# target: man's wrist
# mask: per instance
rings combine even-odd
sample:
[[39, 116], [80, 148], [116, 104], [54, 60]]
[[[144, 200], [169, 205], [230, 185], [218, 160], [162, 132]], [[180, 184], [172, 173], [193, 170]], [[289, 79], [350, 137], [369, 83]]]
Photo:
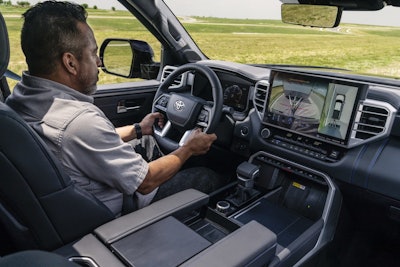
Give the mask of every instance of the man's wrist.
[[136, 123], [133, 125], [135, 129], [136, 137], [137, 139], [141, 139], [143, 135], [142, 133], [142, 129], [139, 123]]

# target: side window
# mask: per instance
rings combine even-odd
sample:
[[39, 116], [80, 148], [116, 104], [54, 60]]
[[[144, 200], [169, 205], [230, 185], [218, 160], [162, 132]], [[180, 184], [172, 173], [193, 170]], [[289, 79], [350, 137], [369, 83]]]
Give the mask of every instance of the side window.
[[[113, 38], [135, 40], [142, 41], [148, 44], [152, 49], [154, 54], [152, 60], [155, 62], [160, 62], [161, 46], [160, 42], [129, 12], [127, 10], [123, 10], [119, 8], [101, 9], [96, 9], [88, 8], [88, 23], [92, 28], [100, 50], [101, 45], [106, 39]], [[142, 81], [142, 78], [126, 78], [106, 73], [100, 70], [98, 84], [107, 84], [123, 82]], [[125, 53], [122, 46], [120, 50], [116, 46], [113, 50], [117, 53]], [[126, 68], [130, 66], [123, 66], [128, 61], [125, 59], [119, 62], [121, 64], [120, 68]], [[120, 6], [115, 0], [115, 6], [121, 7]], [[116, 61], [117, 57], [111, 57]]]
[[[17, 83], [19, 78], [22, 74], [23, 71], [27, 70], [27, 66], [25, 61], [25, 57], [22, 51], [20, 41], [20, 37], [22, 25], [22, 14], [25, 9], [13, 7], [4, 3], [0, 6], [0, 10], [4, 18], [7, 28], [9, 40], [10, 50], [10, 57], [8, 66], [8, 70], [13, 72], [16, 76], [13, 78], [7, 78], [7, 82], [9, 87], [11, 91]], [[0, 53], [4, 53], [1, 50]]]
[[[145, 42], [152, 48], [153, 54], [153, 62], [160, 62], [161, 46], [160, 42], [129, 12], [116, 0], [100, 1], [97, 6], [82, 4], [86, 9], [88, 13], [88, 23], [93, 30], [99, 48], [106, 38], [120, 38], [132, 40], [140, 40]], [[11, 51], [9, 70], [15, 73], [19, 77], [27, 68], [24, 55], [20, 45], [20, 34], [23, 22], [22, 15], [30, 6], [21, 7], [9, 4], [5, 4], [1, 6], [1, 11], [5, 19], [9, 35]], [[106, 73], [100, 70], [99, 75], [99, 80], [98, 84], [108, 84], [113, 83], [139, 81], [144, 79], [136, 78], [125, 78]], [[7, 78], [11, 91], [17, 82], [17, 80]], [[85, 3], [81, 0], [77, 3]]]

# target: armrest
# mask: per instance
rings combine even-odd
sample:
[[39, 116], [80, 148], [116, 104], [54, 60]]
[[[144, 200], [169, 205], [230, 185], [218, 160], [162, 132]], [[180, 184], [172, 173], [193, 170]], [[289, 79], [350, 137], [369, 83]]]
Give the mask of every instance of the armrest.
[[80, 266], [95, 267], [103, 266], [124, 267], [125, 265], [102, 243], [92, 234], [88, 234], [75, 242], [67, 245], [56, 250], [52, 251], [76, 263]]
[[275, 255], [276, 247], [276, 235], [267, 228], [255, 221], [250, 221], [250, 222], [201, 252], [180, 266], [200, 266], [218, 266], [222, 267], [243, 266], [265, 266], [265, 263], [270, 262]]
[[209, 199], [208, 195], [193, 189], [188, 189], [165, 198], [153, 203], [148, 206], [136, 211], [116, 219], [97, 228], [94, 232], [101, 240], [107, 244], [110, 244], [126, 236], [159, 220], [178, 212], [184, 212], [195, 209], [207, 204]]

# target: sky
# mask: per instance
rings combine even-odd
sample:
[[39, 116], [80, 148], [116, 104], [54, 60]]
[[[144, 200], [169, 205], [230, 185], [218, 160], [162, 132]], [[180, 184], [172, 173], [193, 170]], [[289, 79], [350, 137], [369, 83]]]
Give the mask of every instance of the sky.
[[[232, 18], [255, 19], [280, 19], [280, 8], [281, 2], [278, 0], [164, 0], [178, 16], [202, 16], [209, 17]], [[342, 22], [347, 23], [354, 23], [391, 26], [400, 26], [400, 7], [393, 7], [389, 6], [379, 11], [364, 12], [348, 11], [344, 12], [342, 16]], [[99, 8], [111, 9], [111, 7], [118, 8], [122, 6], [116, 1], [96, 0], [74, 0], [74, 2], [88, 4], [90, 8], [95, 5]], [[35, 3], [39, 0], [27, 0], [31, 3]], [[209, 6], [213, 6], [216, 8], [210, 9]], [[13, 4], [17, 0], [12, 0]]]

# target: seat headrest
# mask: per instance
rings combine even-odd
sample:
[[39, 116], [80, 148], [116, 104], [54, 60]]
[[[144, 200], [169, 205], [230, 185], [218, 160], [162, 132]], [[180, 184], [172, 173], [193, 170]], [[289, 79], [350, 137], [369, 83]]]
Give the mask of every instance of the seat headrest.
[[6, 24], [4, 19], [1, 13], [0, 14], [0, 64], [0, 79], [4, 75], [7, 69], [9, 61], [10, 55], [10, 51], [9, 42]]

